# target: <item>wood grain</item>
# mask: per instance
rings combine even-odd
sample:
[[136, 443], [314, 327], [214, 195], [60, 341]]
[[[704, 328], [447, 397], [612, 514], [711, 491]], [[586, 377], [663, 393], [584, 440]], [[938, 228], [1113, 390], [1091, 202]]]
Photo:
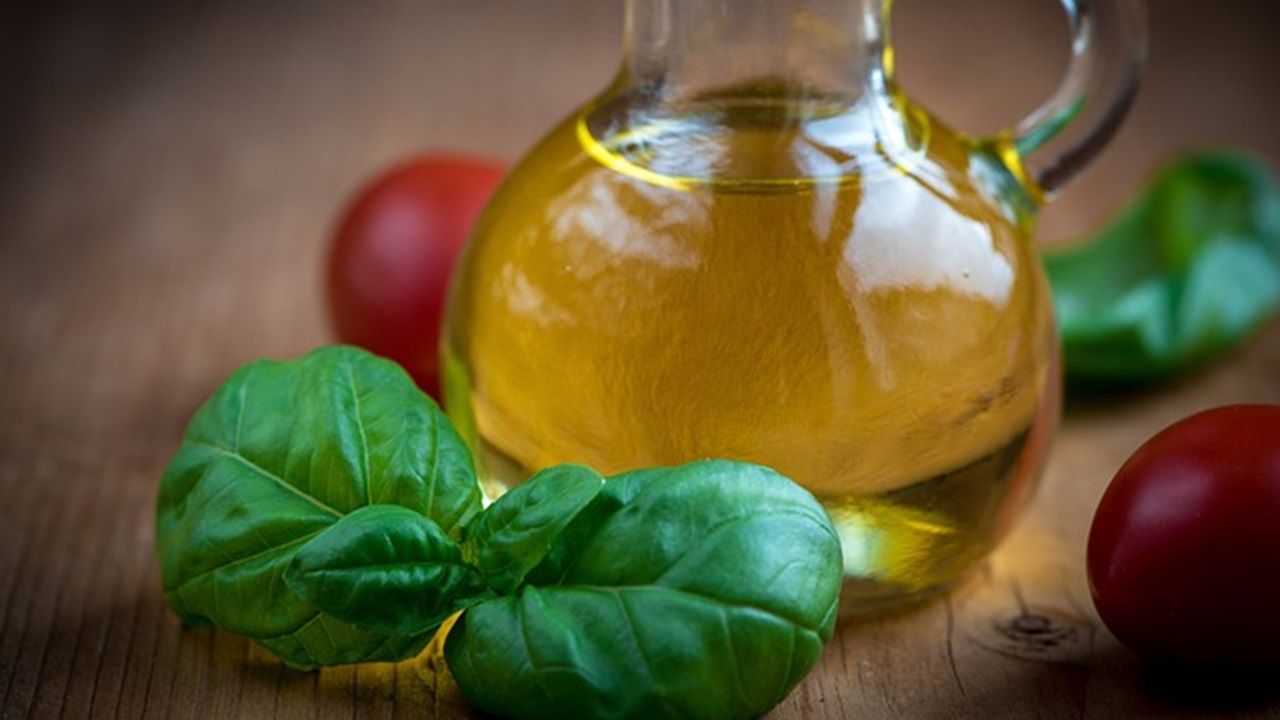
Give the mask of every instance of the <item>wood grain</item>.
[[[327, 341], [319, 278], [326, 235], [344, 198], [376, 169], [417, 150], [452, 149], [512, 159], [563, 114], [610, 79], [619, 55], [620, 4], [573, 0], [433, 0], [97, 3], [85, 0], [0, 7], [0, 394], [0, 718], [477, 718], [438, 667], [416, 663], [295, 673], [241, 639], [218, 632], [181, 630], [163, 604], [152, 547], [152, 507], [157, 480], [193, 408], [238, 364], [258, 356], [290, 356]], [[947, 597], [907, 615], [842, 625], [818, 669], [770, 718], [1280, 718], [1280, 683], [1234, 678], [1167, 678], [1140, 667], [1100, 626], [1090, 607], [1081, 561], [1088, 521], [1103, 487], [1128, 452], [1155, 430], [1197, 408], [1236, 401], [1280, 401], [1280, 326], [1272, 325], [1246, 347], [1209, 371], [1149, 393], [1078, 400], [1068, 405], [1041, 491], [1030, 513], [986, 568]], [[1191, 0], [1158, 0], [1150, 5], [1154, 45], [1143, 95], [1114, 147], [1045, 217], [1046, 242], [1083, 232], [1114, 210], [1165, 157], [1190, 146], [1240, 145], [1280, 163], [1278, 7], [1266, 0], [1244, 0], [1213, 6]], [[964, 129], [987, 132], [1008, 125], [1050, 90], [1062, 66], [1061, 24], [1050, 2], [973, 0], [949, 3], [899, 3], [897, 27], [903, 79], [910, 92]]]

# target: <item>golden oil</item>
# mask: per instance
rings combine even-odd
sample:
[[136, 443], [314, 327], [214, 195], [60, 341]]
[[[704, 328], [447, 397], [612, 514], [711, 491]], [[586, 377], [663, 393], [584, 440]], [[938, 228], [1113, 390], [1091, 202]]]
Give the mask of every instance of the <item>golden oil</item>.
[[807, 487], [828, 509], [844, 540], [848, 603], [855, 608], [897, 605], [945, 586], [985, 557], [1038, 473], [1056, 410], [1055, 348], [1049, 293], [1026, 228], [979, 187], [968, 143], [902, 104], [840, 107], [777, 100], [787, 89], [772, 94], [724, 92], [684, 115], [613, 122], [620, 110], [592, 106], [558, 127], [517, 166], [486, 211], [456, 272], [445, 336], [446, 408], [473, 444], [491, 497], [551, 463], [580, 462], [607, 473], [713, 457], [747, 460], [769, 465]]

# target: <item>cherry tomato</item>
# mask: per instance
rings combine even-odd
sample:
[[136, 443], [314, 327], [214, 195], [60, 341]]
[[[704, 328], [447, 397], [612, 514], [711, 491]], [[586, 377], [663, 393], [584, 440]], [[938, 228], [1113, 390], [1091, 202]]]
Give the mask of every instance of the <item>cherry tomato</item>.
[[1121, 467], [1100, 501], [1088, 539], [1087, 566], [1094, 604], [1106, 625], [1121, 642], [1140, 655], [1164, 661], [1253, 663], [1280, 660], [1280, 405], [1237, 405], [1210, 409], [1181, 420], [1152, 437]]
[[446, 291], [451, 270], [472, 226], [502, 176], [504, 168], [494, 163], [464, 156], [428, 155], [415, 158], [374, 179], [356, 198], [342, 218], [332, 243], [327, 268], [327, 298], [332, 325], [340, 341], [357, 345], [400, 363], [423, 390], [439, 400], [438, 343]]

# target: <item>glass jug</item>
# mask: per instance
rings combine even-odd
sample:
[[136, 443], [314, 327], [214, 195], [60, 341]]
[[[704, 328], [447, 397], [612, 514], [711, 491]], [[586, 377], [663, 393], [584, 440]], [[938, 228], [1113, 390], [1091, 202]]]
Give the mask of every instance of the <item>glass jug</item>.
[[471, 443], [491, 497], [550, 464], [579, 461], [607, 474], [716, 456], [770, 465], [808, 488], [828, 509], [845, 546], [846, 608], [854, 612], [901, 605], [943, 589], [986, 557], [1035, 483], [1057, 415], [1059, 380], [1050, 294], [1030, 234], [1038, 206], [1100, 150], [1131, 102], [1143, 51], [1142, 0], [1064, 0], [1073, 36], [1071, 65], [1059, 91], [1014, 130], [981, 140], [953, 132], [903, 96], [893, 82], [893, 54], [888, 39], [891, 0], [628, 0], [624, 65], [614, 84], [555, 128], [515, 166], [482, 216], [454, 275], [443, 341], [446, 409]]

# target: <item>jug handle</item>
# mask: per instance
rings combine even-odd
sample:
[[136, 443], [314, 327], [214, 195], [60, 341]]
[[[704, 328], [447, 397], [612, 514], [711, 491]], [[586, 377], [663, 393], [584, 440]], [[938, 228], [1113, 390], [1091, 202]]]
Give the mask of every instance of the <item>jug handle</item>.
[[1047, 198], [1060, 190], [1091, 162], [1115, 134], [1135, 98], [1147, 47], [1145, 0], [1060, 0], [1066, 12], [1071, 32], [1071, 55], [1065, 77], [1053, 95], [1009, 132], [1012, 147], [1017, 153], [1026, 179], [1034, 182], [1036, 194]]

